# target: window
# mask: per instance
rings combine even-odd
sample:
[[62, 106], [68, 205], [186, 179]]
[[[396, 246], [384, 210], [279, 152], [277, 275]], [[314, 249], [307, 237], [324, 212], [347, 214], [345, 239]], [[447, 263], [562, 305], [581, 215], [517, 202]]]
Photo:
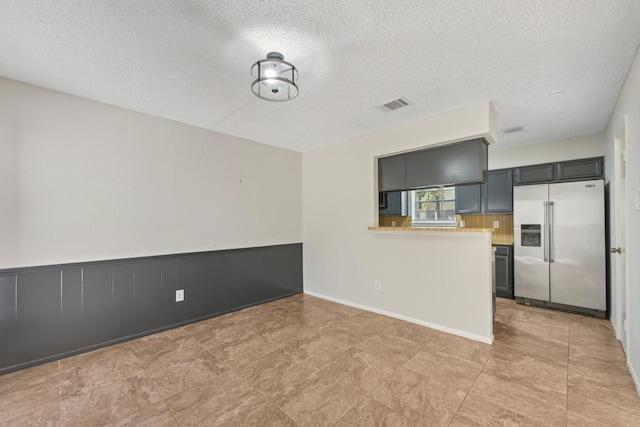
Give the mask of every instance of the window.
[[456, 224], [455, 211], [455, 187], [438, 187], [411, 191], [411, 208], [412, 224], [417, 225], [443, 225], [448, 226]]

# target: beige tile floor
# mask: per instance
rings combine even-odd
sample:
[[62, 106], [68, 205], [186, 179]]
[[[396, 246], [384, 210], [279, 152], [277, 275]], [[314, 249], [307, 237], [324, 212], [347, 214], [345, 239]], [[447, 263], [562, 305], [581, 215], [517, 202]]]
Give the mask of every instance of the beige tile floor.
[[495, 343], [490, 346], [409, 323], [308, 296], [299, 295], [0, 377], [0, 426], [219, 426], [435, 426], [512, 425], [537, 426], [640, 425], [640, 401], [625, 365], [624, 355], [608, 321], [517, 305], [513, 301], [499, 299], [495, 325]]

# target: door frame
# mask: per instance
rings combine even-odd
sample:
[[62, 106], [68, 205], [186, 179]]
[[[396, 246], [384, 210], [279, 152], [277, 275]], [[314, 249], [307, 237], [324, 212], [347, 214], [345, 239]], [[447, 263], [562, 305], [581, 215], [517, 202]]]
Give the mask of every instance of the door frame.
[[627, 116], [626, 113], [614, 136], [614, 205], [614, 217], [615, 243], [612, 243], [612, 247], [621, 247], [623, 254], [611, 254], [612, 264], [615, 269], [616, 295], [615, 295], [617, 311], [615, 318], [615, 329], [617, 339], [621, 341], [624, 350], [628, 355], [628, 346], [630, 333], [627, 320], [629, 311], [629, 271], [628, 262], [619, 261], [629, 261], [618, 257], [626, 257], [626, 243], [628, 189], [625, 157], [627, 145]]

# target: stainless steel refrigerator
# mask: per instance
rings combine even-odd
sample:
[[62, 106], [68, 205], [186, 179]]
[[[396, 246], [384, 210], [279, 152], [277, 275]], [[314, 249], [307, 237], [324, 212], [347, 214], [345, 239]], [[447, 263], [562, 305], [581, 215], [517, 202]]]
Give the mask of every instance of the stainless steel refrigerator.
[[514, 293], [517, 302], [521, 303], [584, 313], [604, 318], [606, 313], [605, 229], [604, 214], [604, 185], [602, 180], [585, 181], [521, 186], [514, 187]]

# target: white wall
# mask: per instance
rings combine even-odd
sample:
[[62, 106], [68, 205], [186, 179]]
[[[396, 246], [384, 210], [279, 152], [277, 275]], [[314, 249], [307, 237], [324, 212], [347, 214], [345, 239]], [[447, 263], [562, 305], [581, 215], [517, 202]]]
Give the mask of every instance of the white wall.
[[561, 161], [604, 156], [605, 152], [604, 134], [595, 134], [553, 141], [510, 148], [502, 148], [497, 144], [490, 146], [489, 155], [489, 170]]
[[[304, 275], [305, 291], [407, 317], [470, 337], [487, 341], [491, 339], [491, 322], [489, 305], [490, 267], [490, 236], [438, 235], [376, 234], [366, 227], [376, 225], [378, 211], [375, 175], [375, 157], [450, 141], [485, 135], [492, 141], [495, 134], [495, 118], [491, 106], [487, 103], [466, 108], [392, 129], [363, 136], [350, 141], [303, 154], [303, 211]], [[382, 280], [382, 291], [374, 291], [374, 280]]]
[[[626, 204], [626, 212], [627, 218], [625, 239], [626, 243], [626, 256], [628, 272], [628, 308], [627, 317], [630, 339], [627, 343], [627, 356], [628, 364], [638, 390], [640, 391], [640, 263], [640, 209], [634, 209], [634, 197], [640, 197], [640, 52], [636, 56], [612, 114], [606, 130], [606, 163], [605, 170], [611, 183], [610, 193], [612, 197], [610, 205], [609, 216], [612, 246], [616, 244], [616, 232], [614, 224], [615, 191], [616, 181], [614, 171], [614, 157], [615, 137], [623, 122], [625, 114], [627, 117], [627, 158], [626, 179], [627, 183]], [[612, 298], [612, 320], [616, 319], [619, 308], [614, 298]], [[610, 294], [615, 297], [618, 291], [615, 285], [615, 270]], [[618, 326], [617, 334], [623, 333]]]
[[0, 78], [0, 268], [5, 268], [199, 251], [302, 242], [301, 154], [213, 132]]

